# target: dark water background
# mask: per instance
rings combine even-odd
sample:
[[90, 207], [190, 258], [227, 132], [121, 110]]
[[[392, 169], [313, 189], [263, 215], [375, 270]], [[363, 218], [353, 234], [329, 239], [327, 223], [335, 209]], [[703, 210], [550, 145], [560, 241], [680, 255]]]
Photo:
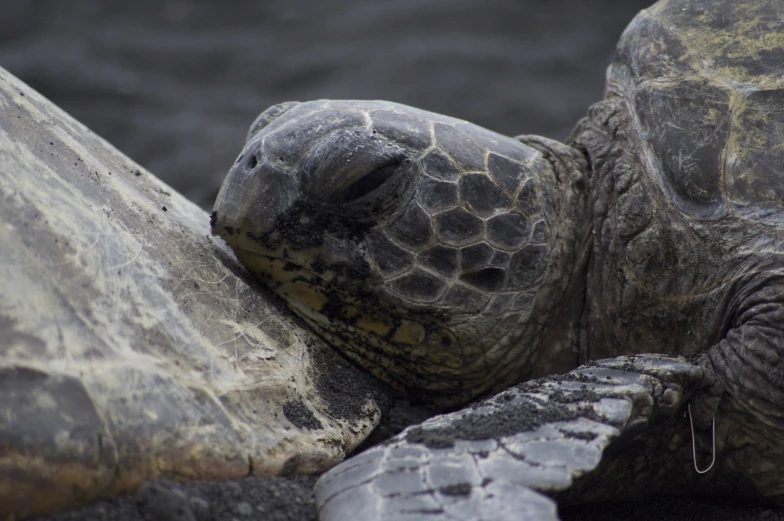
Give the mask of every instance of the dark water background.
[[198, 203], [208, 205], [242, 144], [248, 125], [261, 110], [279, 101], [324, 98], [387, 99], [466, 119], [506, 134], [535, 133], [564, 139], [589, 105], [602, 97], [605, 69], [624, 25], [651, 0], [259, 0], [255, 1], [65, 0], [0, 0], [0, 63], [141, 164]]
[[[538, 133], [563, 140], [589, 105], [602, 97], [605, 67], [612, 57], [614, 45], [627, 22], [650, 0], [260, 0], [256, 1], [183, 0], [0, 0], [0, 63], [113, 144], [199, 204], [208, 208], [232, 160], [241, 148], [247, 127], [261, 110], [279, 101], [324, 98], [388, 99], [463, 118], [504, 133]], [[566, 516], [570, 519], [702, 520], [779, 519], [780, 510], [664, 499], [640, 504], [579, 508]]]

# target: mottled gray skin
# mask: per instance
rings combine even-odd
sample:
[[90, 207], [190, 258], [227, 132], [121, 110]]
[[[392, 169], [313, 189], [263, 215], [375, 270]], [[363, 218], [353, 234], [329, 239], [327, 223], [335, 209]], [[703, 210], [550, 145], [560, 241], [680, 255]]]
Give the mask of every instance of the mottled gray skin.
[[[784, 281], [784, 68], [784, 17], [778, 1], [663, 0], [639, 15], [624, 33], [608, 72], [606, 98], [593, 106], [565, 145], [529, 135], [513, 140], [461, 121], [388, 102], [322, 101], [277, 105], [261, 115], [218, 197], [213, 232], [224, 237], [244, 264], [283, 297], [291, 308], [349, 359], [400, 389], [439, 406], [451, 406], [544, 374], [567, 373], [518, 386], [472, 408], [438, 417], [332, 470], [322, 478], [316, 491], [323, 519], [340, 519], [350, 514], [369, 519], [544, 519], [556, 516], [553, 504], [530, 488], [568, 502], [630, 497], [659, 492], [727, 494], [784, 501]], [[715, 418], [715, 467], [699, 477], [693, 469], [687, 403], [697, 425], [699, 467], [706, 467], [711, 458], [710, 426]], [[583, 362], [611, 357], [595, 367], [575, 368]]]

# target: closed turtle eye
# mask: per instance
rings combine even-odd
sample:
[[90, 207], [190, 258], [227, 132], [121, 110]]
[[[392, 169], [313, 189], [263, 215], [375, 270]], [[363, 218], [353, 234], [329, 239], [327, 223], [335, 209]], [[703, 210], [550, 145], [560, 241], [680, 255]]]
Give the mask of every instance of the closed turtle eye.
[[412, 170], [405, 167], [413, 164], [403, 148], [375, 134], [363, 129], [342, 129], [331, 134], [309, 152], [303, 164], [305, 189], [312, 200], [326, 202], [333, 212], [345, 214], [370, 216], [386, 209], [394, 203], [410, 179]]
[[340, 193], [334, 196], [332, 201], [338, 203], [348, 203], [363, 197], [373, 192], [383, 185], [393, 177], [400, 163], [396, 163], [378, 168], [368, 173], [350, 185]]

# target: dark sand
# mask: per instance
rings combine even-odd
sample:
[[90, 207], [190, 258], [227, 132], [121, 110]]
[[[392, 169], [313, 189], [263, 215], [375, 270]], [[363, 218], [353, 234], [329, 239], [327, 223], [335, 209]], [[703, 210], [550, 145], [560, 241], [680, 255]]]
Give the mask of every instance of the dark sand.
[[[317, 514], [311, 489], [314, 479], [248, 478], [235, 482], [173, 484], [169, 482], [150, 482], [135, 497], [103, 502], [84, 509], [46, 518], [46, 521], [242, 521], [258, 520], [271, 521], [317, 521]], [[784, 508], [775, 508], [756, 505], [667, 497], [662, 497], [634, 503], [607, 504], [572, 507], [561, 512], [562, 521], [784, 521]]]
[[[389, 99], [467, 119], [504, 133], [538, 133], [562, 140], [591, 103], [602, 97], [605, 67], [623, 27], [648, 0], [333, 0], [278, 0], [221, 2], [141, 0], [132, 2], [33, 0], [4, 0], [0, 16], [0, 63], [133, 158], [203, 206], [209, 207], [226, 171], [241, 148], [247, 126], [264, 107], [289, 99], [340, 98]], [[112, 501], [49, 519], [125, 521], [147, 519], [233, 519], [300, 520], [316, 519], [309, 482], [255, 478], [236, 483], [188, 485], [183, 493], [161, 484], [143, 491], [146, 502], [139, 509], [134, 498]], [[784, 520], [784, 513], [757, 506], [663, 498], [642, 503], [577, 507], [564, 513], [564, 520]]]
[[[175, 483], [164, 480], [149, 481], [135, 496], [100, 502], [86, 508], [38, 519], [42, 521], [248, 521], [254, 520], [275, 521], [317, 521], [317, 512], [312, 490], [317, 478], [304, 476], [292, 478], [264, 477], [251, 477], [236, 481]], [[761, 505], [729, 500], [671, 497], [656, 497], [637, 502], [582, 505], [562, 509], [560, 513], [563, 521], [784, 521], [784, 506]], [[422, 409], [410, 406], [406, 400], [399, 400], [387, 410], [381, 424], [366, 442], [379, 443], [410, 425], [424, 421], [427, 415]], [[365, 442], [358, 450], [367, 447]]]

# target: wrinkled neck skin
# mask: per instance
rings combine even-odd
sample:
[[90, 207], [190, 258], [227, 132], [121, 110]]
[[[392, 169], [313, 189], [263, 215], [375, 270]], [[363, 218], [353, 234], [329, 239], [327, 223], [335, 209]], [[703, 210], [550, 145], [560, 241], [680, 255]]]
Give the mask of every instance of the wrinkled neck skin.
[[586, 272], [586, 293], [581, 362], [637, 353], [695, 356], [719, 342], [732, 325], [732, 300], [743, 283], [743, 266], [748, 266], [748, 259], [740, 259], [733, 252], [742, 249], [739, 242], [749, 235], [748, 224], [731, 221], [704, 221], [685, 215], [675, 207], [651, 164], [644, 137], [630, 120], [634, 110], [622, 88], [611, 81], [608, 85], [606, 99], [593, 105], [576, 127], [568, 143], [585, 154], [591, 170], [591, 213], [586, 217], [592, 229], [592, 257]]
[[680, 417], [656, 438], [674, 441], [667, 449], [648, 439], [636, 450], [663, 468], [673, 467], [663, 482], [649, 482], [650, 490], [680, 494], [689, 486], [692, 491], [713, 494], [732, 484], [733, 495], [781, 502], [784, 494], [780, 468], [784, 459], [784, 379], [780, 377], [784, 327], [784, 284], [781, 266], [783, 237], [779, 221], [767, 222], [731, 213], [719, 219], [702, 219], [678, 210], [652, 163], [647, 142], [636, 125], [629, 122], [634, 109], [620, 85], [609, 82], [606, 99], [590, 107], [588, 116], [579, 122], [568, 143], [586, 155], [592, 172], [590, 201], [591, 257], [586, 273], [586, 294], [581, 343], [581, 361], [631, 354], [652, 353], [687, 357], [702, 367], [712, 386], [692, 397], [690, 404], [695, 421], [710, 455], [710, 425], [715, 417], [716, 463], [710, 473], [698, 479], [690, 470], [692, 458], [688, 420]]
[[551, 374], [568, 371], [580, 365], [583, 341], [582, 321], [586, 300], [586, 272], [591, 254], [591, 207], [590, 200], [591, 172], [585, 155], [574, 147], [544, 137], [529, 135], [520, 135], [517, 139], [541, 152], [552, 165], [556, 190], [554, 196], [557, 213], [557, 230], [546, 277], [547, 283], [543, 284], [537, 293], [532, 322], [543, 324], [533, 345], [534, 349], [527, 358], [524, 371], [517, 380], [527, 380]]

